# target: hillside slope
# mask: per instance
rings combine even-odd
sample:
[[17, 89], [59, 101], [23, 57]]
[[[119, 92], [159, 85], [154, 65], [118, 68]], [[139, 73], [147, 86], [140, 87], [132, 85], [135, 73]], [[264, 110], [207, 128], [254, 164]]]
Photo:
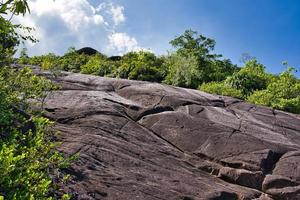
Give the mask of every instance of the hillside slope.
[[[45, 115], [56, 122], [54, 129], [60, 132], [57, 139], [63, 142], [60, 150], [68, 154], [80, 153], [79, 159], [73, 163], [69, 171], [73, 176], [63, 190], [74, 195], [75, 199], [128, 199], [132, 200], [139, 199], [191, 200], [204, 199], [216, 200], [253, 199], [300, 199], [300, 116], [246, 103], [236, 99], [207, 94], [199, 91], [152, 83], [99, 77], [79, 74], [64, 73], [60, 76], [52, 79], [61, 85], [61, 89], [48, 95], [45, 106]], [[46, 72], [42, 74], [50, 77]]]

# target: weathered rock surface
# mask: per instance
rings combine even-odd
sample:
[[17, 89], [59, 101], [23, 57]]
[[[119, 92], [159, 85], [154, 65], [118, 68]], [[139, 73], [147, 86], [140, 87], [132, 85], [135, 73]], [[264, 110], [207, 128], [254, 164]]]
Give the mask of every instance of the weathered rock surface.
[[69, 170], [72, 177], [63, 191], [73, 193], [75, 199], [108, 199], [115, 200], [134, 199], [196, 200], [200, 199], [219, 200], [252, 199], [268, 200], [273, 199], [300, 199], [300, 116], [246, 103], [236, 99], [207, 94], [199, 91], [168, 86], [154, 83], [105, 78], [79, 74], [64, 73], [60, 76], [52, 79], [61, 85], [61, 89], [48, 95], [45, 106], [45, 115], [56, 122], [54, 129], [60, 132], [57, 139], [63, 142], [60, 150], [70, 155], [79, 153], [79, 159], [74, 162]]
[[85, 47], [83, 48], [82, 48], [76, 51], [77, 53], [81, 54], [90, 55], [94, 55], [100, 52], [98, 52], [98, 51], [90, 47]]

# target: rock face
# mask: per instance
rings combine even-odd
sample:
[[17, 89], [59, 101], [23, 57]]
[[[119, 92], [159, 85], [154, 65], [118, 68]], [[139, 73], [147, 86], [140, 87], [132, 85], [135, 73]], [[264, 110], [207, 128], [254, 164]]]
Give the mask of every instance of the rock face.
[[209, 94], [199, 91], [146, 82], [104, 78], [80, 74], [64, 73], [60, 76], [52, 79], [60, 85], [61, 89], [48, 95], [45, 102], [45, 115], [56, 122], [54, 129], [59, 131], [58, 138], [62, 143], [60, 150], [69, 155], [79, 153], [79, 158], [70, 166], [69, 173], [73, 176], [63, 190], [73, 194], [75, 199], [141, 200], [139, 199], [192, 200], [204, 199], [211, 200], [225, 200], [258, 199], [262, 200], [279, 199], [293, 200], [300, 199], [300, 116], [246, 103], [237, 99]]
[[98, 51], [90, 47], [85, 47], [83, 48], [82, 48], [76, 51], [77, 53], [81, 54], [90, 55], [94, 55], [100, 52], [98, 52]]

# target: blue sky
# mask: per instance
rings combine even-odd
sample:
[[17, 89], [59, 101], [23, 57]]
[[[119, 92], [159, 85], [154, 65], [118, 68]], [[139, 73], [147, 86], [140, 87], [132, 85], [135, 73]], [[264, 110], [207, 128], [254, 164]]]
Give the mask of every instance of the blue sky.
[[[149, 49], [158, 54], [164, 54], [171, 49], [169, 41], [187, 29], [193, 29], [206, 36], [216, 40], [216, 52], [223, 54], [224, 58], [229, 58], [234, 63], [241, 65], [239, 59], [242, 53], [248, 53], [256, 58], [267, 67], [268, 72], [277, 73], [284, 70], [281, 61], [288, 61], [291, 66], [300, 68], [300, 0], [286, 0], [282, 1], [276, 0], [110, 0], [56, 0], [56, 4], [51, 0], [32, 0], [32, 15], [25, 20], [30, 25], [36, 26], [40, 43], [35, 45], [28, 45], [30, 54], [39, 54], [51, 51], [58, 54], [65, 52], [68, 46], [75, 45], [75, 47], [90, 46], [110, 55], [123, 53], [130, 50]], [[92, 11], [88, 9], [92, 6]]]

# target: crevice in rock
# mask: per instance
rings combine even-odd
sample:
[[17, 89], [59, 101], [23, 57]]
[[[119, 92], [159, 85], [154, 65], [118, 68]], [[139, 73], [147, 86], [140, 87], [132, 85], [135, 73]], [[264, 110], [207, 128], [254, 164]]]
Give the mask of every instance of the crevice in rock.
[[127, 118], [127, 117], [121, 114], [115, 112], [107, 111], [90, 111], [92, 112], [80, 113], [79, 115], [75, 116], [64, 117], [56, 119], [54, 118], [51, 119], [51, 117], [47, 116], [46, 117], [61, 124], [67, 124], [75, 120], [76, 120], [84, 118], [95, 115], [108, 115], [120, 117]]
[[233, 129], [233, 130], [229, 136], [228, 137], [226, 141], [225, 145], [227, 145], [228, 140], [231, 139], [232, 136], [237, 133], [241, 133], [241, 129], [240, 131], [241, 127], [241, 122], [238, 128], [239, 129]]
[[102, 99], [106, 101], [107, 101], [120, 105], [124, 107], [132, 110], [137, 111], [141, 109], [140, 107], [134, 105], [130, 105], [119, 102], [111, 99], [105, 98]]
[[240, 119], [240, 117], [233, 109], [227, 108], [225, 109], [232, 114], [238, 119]]
[[231, 102], [225, 102], [224, 100], [225, 104], [225, 108], [229, 107], [230, 106], [236, 104], [244, 102], [241, 100], [234, 100]]
[[[229, 183], [253, 189], [258, 189], [256, 190], [262, 191], [262, 184], [266, 174], [263, 172], [258, 171], [257, 170], [258, 174], [255, 173], [256, 171], [245, 169], [242, 163], [230, 163], [222, 161], [216, 160], [204, 154], [200, 153], [195, 153], [193, 154], [202, 159], [210, 162], [213, 163], [212, 165], [208, 164], [203, 166], [199, 166], [198, 169], [209, 173], [220, 179]], [[262, 168], [265, 167], [267, 171], [269, 169], [268, 173], [272, 173], [272, 171], [274, 168], [276, 164], [282, 155], [274, 152], [272, 152], [268, 157], [267, 161], [263, 163], [267, 166], [263, 166]], [[248, 175], [246, 171], [243, 173], [234, 175], [233, 173], [231, 178], [230, 171], [227, 177], [226, 175], [221, 173], [222, 168], [224, 167], [228, 167], [233, 169], [234, 170], [245, 170], [250, 171]], [[216, 166], [213, 165], [216, 164]], [[246, 177], [249, 176], [249, 178]], [[258, 173], [260, 172], [261, 174]]]
[[147, 110], [146, 110], [139, 115], [135, 121], [138, 121], [144, 117], [151, 115], [165, 112], [170, 111], [174, 111], [174, 109], [173, 108], [168, 106], [162, 107], [158, 106], [160, 107], [155, 107], [151, 109]]
[[222, 108], [225, 107], [225, 104], [223, 100], [207, 100], [199, 102], [200, 101], [195, 101], [189, 100], [191, 101], [186, 101], [177, 106], [178, 107], [183, 106], [194, 105], [205, 106], [220, 107]]
[[[77, 90], [92, 91], [99, 91], [114, 92], [115, 90], [113, 86], [114, 85], [108, 84], [110, 85], [104, 85], [101, 87], [105, 89], [100, 90], [95, 88], [98, 88], [98, 85], [84, 82], [78, 82], [70, 80], [66, 81], [64, 80], [54, 80], [54, 82], [55, 82], [62, 85], [64, 88], [64, 83], [67, 86], [71, 86], [81, 88]], [[60, 90], [64, 90], [62, 87]], [[71, 89], [66, 89], [69, 90], [73, 90]]]
[[282, 134], [286, 136], [287, 136], [287, 134], [285, 130], [283, 129], [288, 129], [290, 130], [299, 132], [300, 131], [299, 129], [291, 128], [293, 127], [288, 127], [284, 125], [278, 120], [276, 110], [274, 109], [272, 109], [272, 113], [275, 119], [275, 125], [281, 128], [282, 130]]
[[58, 109], [56, 108], [43, 108], [48, 112], [56, 112], [54, 111]]
[[152, 130], [146, 127], [139, 123], [137, 123], [138, 125], [147, 130], [153, 134], [160, 139], [164, 141], [172, 147], [181, 152], [181, 153], [185, 153], [184, 150], [183, 150], [168, 140], [163, 137]]
[[215, 99], [208, 101], [211, 102], [210, 105], [211, 106], [224, 108], [225, 107], [225, 103], [224, 100], [220, 99]]
[[261, 166], [262, 172], [265, 174], [263, 175], [272, 174], [273, 171], [276, 166], [277, 163], [284, 154], [285, 153], [278, 153], [273, 151], [269, 151], [267, 158], [262, 160]]
[[162, 95], [164, 96], [161, 96], [160, 100], [152, 107], [156, 107], [161, 104], [161, 103], [166, 96], [167, 95]]
[[122, 89], [132, 86], [129, 84], [125, 85], [127, 84], [123, 85], [116, 89], [118, 90], [122, 90]]

